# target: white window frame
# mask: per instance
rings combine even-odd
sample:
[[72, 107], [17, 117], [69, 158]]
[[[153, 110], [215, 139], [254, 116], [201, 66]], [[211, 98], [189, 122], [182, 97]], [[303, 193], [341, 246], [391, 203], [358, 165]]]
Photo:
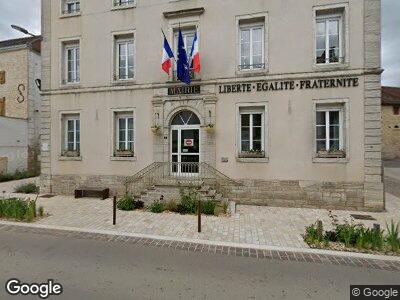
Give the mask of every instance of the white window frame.
[[[315, 128], [325, 126], [325, 139], [326, 145], [325, 150], [328, 151], [331, 149], [330, 144], [330, 113], [333, 112], [339, 112], [339, 149], [336, 150], [345, 150], [344, 143], [344, 136], [343, 138], [344, 132], [344, 118], [343, 116], [344, 112], [344, 108], [342, 107], [321, 107], [317, 106], [316, 110], [316, 114], [319, 112], [325, 112], [325, 125], [317, 125], [315, 122]], [[318, 152], [317, 147], [317, 142], [322, 139], [317, 139], [316, 135], [315, 142], [315, 151]]]
[[110, 0], [112, 1], [112, 5], [114, 9], [118, 9], [131, 8], [136, 6], [136, 0]]
[[264, 110], [260, 109], [252, 109], [240, 108], [239, 115], [239, 133], [240, 137], [239, 138], [240, 146], [239, 144], [240, 152], [241, 153], [245, 153], [242, 149], [242, 115], [250, 115], [249, 122], [249, 142], [250, 152], [253, 148], [253, 141], [254, 143], [253, 134], [253, 116], [256, 114], [261, 114], [261, 151], [265, 152], [265, 115]]
[[[132, 33], [132, 37], [126, 38], [115, 36], [115, 80], [118, 81], [134, 80], [135, 78], [135, 39]], [[120, 60], [120, 50], [119, 45], [120, 45], [122, 44], [126, 45], [126, 54], [127, 52], [125, 69], [126, 71], [126, 77], [121, 79], [120, 74], [120, 64], [119, 66]], [[133, 73], [132, 77], [128, 77], [129, 72], [128, 51], [128, 43], [132, 43], [133, 54]]]
[[[319, 22], [325, 22], [325, 63], [317, 63], [317, 30], [315, 32], [314, 46], [315, 50], [315, 65], [325, 65], [342, 64], [344, 60], [343, 53], [344, 53], [343, 48], [343, 14], [322, 14], [316, 16], [315, 25], [316, 30]], [[339, 56], [337, 62], [330, 62], [330, 56], [329, 58], [330, 53], [329, 36], [329, 23], [332, 21], [338, 21], [339, 27]]]
[[[178, 50], [178, 46], [179, 28], [174, 28], [173, 33], [173, 52], [175, 56], [176, 59], [174, 59], [173, 68], [173, 73], [172, 71], [173, 77], [176, 81], [177, 79], [177, 68]], [[184, 43], [186, 47], [187, 57], [190, 63], [190, 54], [192, 46], [187, 44], [187, 36], [191, 34], [195, 35], [196, 31], [196, 26], [190, 26], [183, 29], [181, 29], [184, 40]], [[196, 74], [190, 70], [190, 75], [192, 80], [196, 78]]]
[[[68, 84], [79, 84], [80, 82], [80, 64], [81, 58], [80, 43], [65, 43], [64, 46], [64, 76], [63, 83]], [[68, 51], [73, 51], [74, 55], [74, 77], [72, 77], [76, 80], [69, 81], [69, 71], [70, 73], [68, 66]], [[79, 59], [76, 58], [77, 54], [77, 50], [79, 53]]]
[[[132, 111], [130, 112], [114, 112], [115, 126], [115, 150], [118, 151], [130, 151], [135, 152], [135, 120], [133, 112]], [[119, 123], [120, 119], [125, 119], [125, 140], [123, 141], [120, 140], [120, 130]], [[129, 119], [133, 119], [132, 120], [133, 141], [129, 141], [128, 128]], [[125, 149], [120, 149], [120, 142], [124, 142], [125, 144]], [[132, 143], [132, 150], [128, 150], [128, 147], [129, 143]]]
[[[80, 152], [81, 150], [81, 132], [80, 115], [65, 115], [63, 116], [64, 136], [64, 145], [63, 150], [66, 151], [75, 151]], [[73, 144], [73, 150], [69, 150], [69, 146], [70, 142], [68, 139], [68, 132], [69, 134], [68, 125], [69, 121], [73, 121], [73, 129], [74, 137], [72, 142]], [[78, 133], [77, 126], [77, 122], [79, 122], [79, 141], [77, 138]], [[79, 145], [79, 150], [77, 147], [78, 143]]]
[[[80, 2], [82, 1], [76, 0], [62, 0], [61, 10], [61, 14], [64, 15], [71, 15], [80, 14], [81, 11], [80, 6]], [[71, 4], [72, 4], [74, 8], [74, 11], [68, 11], [68, 5]], [[79, 6], [79, 9], [77, 9], [77, 6]]]
[[[238, 65], [239, 70], [244, 72], [246, 71], [261, 70], [265, 69], [265, 24], [260, 22], [254, 22], [256, 23], [245, 24], [239, 25], [239, 59], [238, 57], [239, 63], [239, 67]], [[255, 29], [261, 29], [262, 31], [262, 63], [261, 61], [262, 66], [258, 68], [255, 68], [253, 62], [253, 30]], [[243, 30], [250, 30], [250, 67], [244, 69], [242, 63], [241, 38]]]

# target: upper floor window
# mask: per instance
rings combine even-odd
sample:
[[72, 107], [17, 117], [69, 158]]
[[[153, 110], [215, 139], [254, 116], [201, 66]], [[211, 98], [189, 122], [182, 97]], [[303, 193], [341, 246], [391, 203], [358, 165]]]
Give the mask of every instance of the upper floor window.
[[133, 6], [135, 4], [135, 0], [113, 0], [114, 2], [114, 6], [118, 7], [125, 6]]
[[79, 83], [80, 81], [80, 50], [79, 43], [66, 43], [64, 46], [64, 51], [65, 73], [65, 77], [63, 81], [63, 83], [71, 84], [72, 83]]
[[239, 32], [240, 45], [239, 52], [239, 62], [240, 60], [239, 70], [243, 70], [264, 69], [264, 26], [261, 22], [260, 24], [256, 24], [240, 25]]
[[72, 0], [64, 0], [63, 2], [62, 13], [65, 14], [70, 14], [79, 13], [80, 11], [80, 1]]
[[342, 34], [342, 27], [343, 22], [341, 14], [330, 15], [322, 14], [317, 14], [316, 27], [316, 63], [319, 64], [343, 63]]
[[130, 36], [117, 37], [115, 40], [116, 64], [116, 80], [125, 80], [134, 78], [134, 42], [133, 35], [128, 35]]

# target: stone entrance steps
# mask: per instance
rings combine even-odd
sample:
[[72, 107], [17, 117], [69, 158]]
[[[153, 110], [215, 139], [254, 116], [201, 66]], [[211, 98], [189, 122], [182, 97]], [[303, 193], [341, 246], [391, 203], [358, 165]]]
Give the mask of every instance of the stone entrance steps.
[[[172, 185], [158, 184], [144, 190], [141, 194], [136, 196], [135, 199], [143, 201], [147, 206], [155, 201], [162, 199], [167, 202], [171, 200], [180, 201], [180, 189], [188, 189], [188, 186], [180, 186]], [[225, 201], [229, 201], [228, 199], [223, 197], [223, 195], [216, 190], [209, 186], [204, 184], [196, 187], [190, 186], [198, 192], [202, 201], [213, 200], [219, 202]]]

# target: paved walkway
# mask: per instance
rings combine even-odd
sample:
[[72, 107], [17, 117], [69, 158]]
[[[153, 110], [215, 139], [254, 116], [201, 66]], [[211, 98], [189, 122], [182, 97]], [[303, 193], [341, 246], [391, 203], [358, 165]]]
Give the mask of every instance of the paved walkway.
[[[235, 215], [225, 217], [203, 216], [202, 225], [202, 233], [197, 233], [197, 217], [190, 215], [181, 215], [173, 213], [154, 214], [146, 211], [135, 211], [129, 212], [117, 211], [117, 226], [112, 226], [112, 199], [103, 200], [87, 198], [78, 199], [68, 196], [56, 196], [52, 198], [38, 198], [37, 206], [44, 206], [45, 212], [50, 215], [35, 222], [36, 224], [77, 228], [88, 230], [104, 230], [130, 234], [146, 234], [171, 238], [225, 242], [241, 244], [264, 245], [279, 247], [300, 248], [308, 248], [301, 235], [304, 233], [305, 227], [319, 219], [323, 221], [324, 226], [330, 227], [331, 222], [328, 210], [320, 209], [290, 208], [252, 206], [238, 206]], [[368, 226], [372, 227], [374, 223], [379, 223], [384, 229], [386, 223], [393, 219], [397, 222], [400, 218], [400, 199], [387, 193], [387, 212], [381, 213], [371, 213], [340, 211], [331, 211], [341, 220], [352, 220], [350, 214], [358, 214], [371, 215], [377, 221], [368, 221], [354, 220], [358, 223], [363, 223]], [[21, 183], [15, 182], [6, 184], [10, 188]], [[27, 195], [7, 194], [9, 196], [28, 197]], [[5, 183], [0, 184], [0, 191], [4, 188]], [[34, 182], [37, 179], [29, 179]]]

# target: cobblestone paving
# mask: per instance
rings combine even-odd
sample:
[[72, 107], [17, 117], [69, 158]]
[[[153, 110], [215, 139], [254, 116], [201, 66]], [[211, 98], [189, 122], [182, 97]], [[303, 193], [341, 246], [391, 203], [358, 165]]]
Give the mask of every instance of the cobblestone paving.
[[299, 251], [285, 251], [258, 249], [243, 247], [238, 247], [211, 245], [202, 243], [182, 242], [170, 240], [164, 240], [129, 236], [83, 232], [26, 227], [11, 225], [0, 224], [0, 231], [32, 233], [33, 234], [45, 234], [53, 236], [60, 237], [83, 239], [90, 239], [108, 242], [113, 242], [135, 244], [140, 246], [164, 248], [186, 251], [207, 253], [211, 255], [226, 255], [242, 257], [248, 257], [256, 259], [267, 259], [298, 262], [348, 266], [385, 270], [396, 272], [400, 272], [400, 261], [380, 259], [365, 258], [316, 253], [307, 253]]
[[[319, 219], [328, 227], [331, 222], [328, 211], [321, 209], [285, 208], [250, 206], [237, 206], [236, 214], [224, 217], [202, 216], [202, 233], [197, 233], [197, 217], [190, 215], [181, 215], [173, 213], [154, 214], [146, 211], [135, 211], [129, 212], [117, 211], [117, 226], [112, 226], [112, 199], [102, 200], [88, 198], [76, 200], [71, 197], [57, 196], [52, 198], [38, 198], [38, 205], [43, 207], [49, 216], [36, 222], [36, 224], [62, 226], [96, 230], [111, 230], [122, 233], [136, 233], [181, 238], [229, 242], [283, 247], [308, 248], [301, 236], [304, 232], [304, 228]], [[385, 222], [392, 220], [399, 221], [400, 199], [387, 193], [387, 213], [372, 213], [341, 211], [332, 211], [341, 220], [351, 220], [350, 214], [354, 213], [372, 215], [377, 221], [364, 221], [356, 220], [357, 223], [362, 223], [372, 227], [374, 223], [379, 223], [385, 229]]]

